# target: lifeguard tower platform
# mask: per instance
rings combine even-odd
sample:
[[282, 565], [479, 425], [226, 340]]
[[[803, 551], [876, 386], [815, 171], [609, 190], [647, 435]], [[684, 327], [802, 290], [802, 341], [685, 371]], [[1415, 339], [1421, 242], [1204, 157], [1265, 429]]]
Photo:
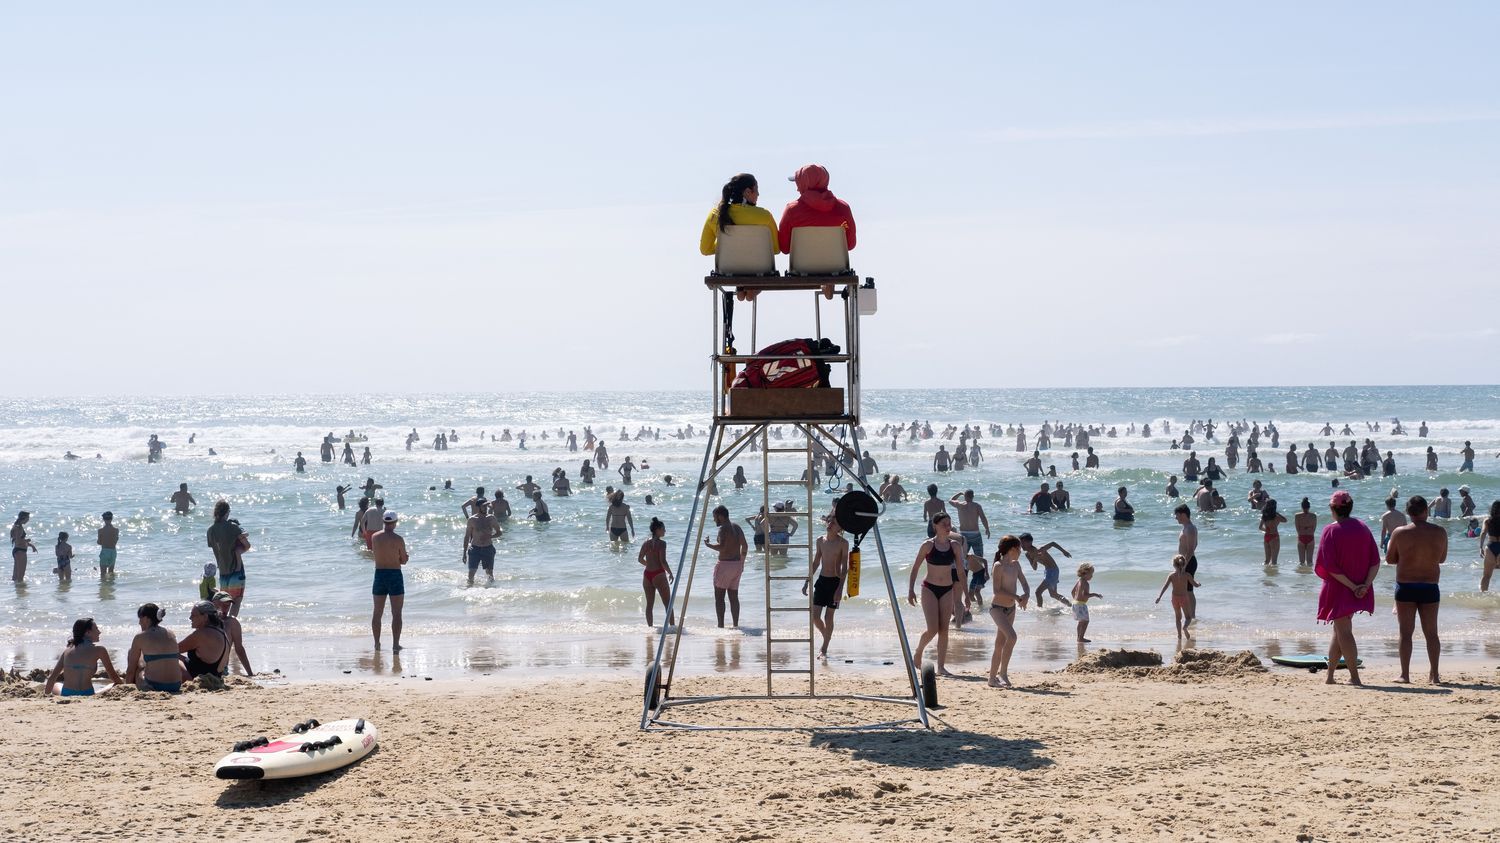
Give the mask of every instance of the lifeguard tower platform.
[[[742, 715], [725, 725], [702, 721], [703, 712], [681, 713], [684, 708], [738, 700], [776, 701], [778, 710], [815, 700], [860, 700], [899, 707], [892, 718], [851, 724], [819, 722], [820, 730], [931, 728], [928, 707], [935, 702], [935, 685], [916, 673], [878, 523], [885, 505], [860, 472], [860, 321], [875, 312], [875, 289], [850, 269], [844, 231], [838, 227], [794, 229], [789, 272], [778, 273], [768, 228], [730, 225], [720, 232], [715, 271], [703, 279], [711, 299], [713, 329], [709, 359], [712, 426], [668, 600], [667, 615], [679, 623], [662, 625], [645, 683], [641, 729], [797, 729], [806, 727], [758, 723]], [[714, 529], [709, 484], [744, 454], [758, 464], [763, 514], [797, 522], [790, 538], [776, 543], [768, 530], [763, 545], [749, 552], [739, 592], [764, 589], [764, 693], [712, 693], [725, 676], [678, 676], [677, 667], [683, 636], [714, 623], [711, 610], [695, 616], [691, 599], [700, 556], [708, 556], [705, 567], [712, 569], [717, 556], [703, 545], [706, 530]], [[862, 557], [860, 594], [886, 597], [899, 646], [899, 661], [889, 670], [902, 672], [908, 695], [819, 694], [813, 605], [802, 591], [829, 506], [818, 481], [818, 467], [835, 469], [841, 487], [851, 484], [832, 512]], [[742, 354], [735, 351], [733, 315], [736, 304], [750, 316], [750, 349], [757, 348], [756, 323], [761, 305], [810, 306], [811, 338], [837, 342], [837, 351], [799, 355], [812, 365], [827, 366], [828, 382], [804, 388], [731, 388], [734, 370], [751, 363], [786, 365], [788, 354]], [[775, 513], [773, 504], [789, 500], [800, 505]], [[753, 294], [753, 301], [736, 301], [738, 294]], [[868, 553], [868, 537], [873, 535], [874, 559]]]

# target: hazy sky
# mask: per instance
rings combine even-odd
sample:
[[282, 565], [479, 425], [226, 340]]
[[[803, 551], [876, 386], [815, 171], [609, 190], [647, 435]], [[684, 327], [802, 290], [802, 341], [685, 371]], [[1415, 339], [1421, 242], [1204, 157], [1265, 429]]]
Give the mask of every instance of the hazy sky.
[[823, 162], [860, 223], [854, 267], [879, 279], [882, 312], [864, 326], [866, 387], [1487, 382], [1500, 332], [1500, 5], [1482, 2], [1176, 3], [217, 3], [0, 5], [0, 348], [9, 364], [0, 391], [11, 395], [706, 387], [709, 300], [696, 238], [728, 175], [754, 172], [774, 214], [795, 194], [784, 177], [806, 161]]

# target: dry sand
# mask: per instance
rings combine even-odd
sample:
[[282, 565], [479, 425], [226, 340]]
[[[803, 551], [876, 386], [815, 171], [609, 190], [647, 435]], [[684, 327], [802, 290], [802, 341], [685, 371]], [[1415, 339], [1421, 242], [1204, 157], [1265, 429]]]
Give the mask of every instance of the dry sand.
[[[0, 682], [0, 841], [142, 839], [349, 841], [444, 840], [993, 840], [1500, 840], [1500, 693], [1492, 666], [1454, 674], [1448, 687], [1395, 686], [1393, 669], [1372, 664], [1365, 689], [1324, 685], [1319, 676], [1206, 653], [1191, 666], [1143, 667], [1132, 658], [1096, 657], [1071, 672], [1019, 674], [1015, 691], [990, 690], [975, 676], [942, 683], [945, 727], [930, 733], [761, 732], [640, 733], [639, 681], [607, 678], [512, 685], [487, 680], [350, 682], [165, 695], [125, 693], [63, 704], [18, 681]], [[366, 716], [381, 728], [381, 750], [345, 771], [286, 783], [229, 783], [212, 778], [212, 765], [238, 738], [280, 734], [300, 719]], [[694, 716], [744, 724], [758, 717], [814, 726], [848, 716], [885, 719], [890, 711], [864, 702], [707, 707]], [[834, 673], [820, 679], [821, 690], [900, 691], [900, 682], [888, 676]], [[752, 677], [680, 680], [681, 693], [761, 688]]]

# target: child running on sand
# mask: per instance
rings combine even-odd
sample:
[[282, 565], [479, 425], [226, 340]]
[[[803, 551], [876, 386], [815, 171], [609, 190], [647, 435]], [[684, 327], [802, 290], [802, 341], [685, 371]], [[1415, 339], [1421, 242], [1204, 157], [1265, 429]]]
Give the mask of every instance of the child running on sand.
[[1085, 637], [1090, 618], [1087, 602], [1093, 598], [1103, 598], [1102, 594], [1090, 591], [1090, 583], [1095, 571], [1094, 565], [1087, 563], [1083, 563], [1078, 567], [1077, 572], [1078, 579], [1072, 590], [1073, 604], [1072, 609], [1077, 625], [1077, 642], [1091, 643], [1090, 639]]
[[1050, 592], [1054, 599], [1067, 607], [1072, 604], [1058, 593], [1057, 587], [1060, 582], [1060, 569], [1048, 551], [1054, 548], [1070, 559], [1072, 554], [1056, 542], [1050, 542], [1039, 547], [1034, 544], [1034, 539], [1030, 533], [1022, 533], [1018, 538], [1021, 543], [1021, 547], [1033, 569], [1037, 571], [1039, 563], [1044, 568], [1044, 580], [1037, 590], [1036, 594], [1038, 609], [1043, 606], [1042, 594]]
[[1008, 665], [1018, 637], [1014, 627], [1015, 614], [1018, 608], [1025, 609], [1030, 595], [1030, 589], [1018, 561], [1021, 551], [1021, 541], [1011, 534], [1001, 537], [995, 556], [993, 572], [994, 596], [989, 612], [996, 625], [996, 639], [989, 672], [988, 685], [995, 688], [1012, 688], [1008, 675]]
[[[669, 607], [669, 592], [668, 587], [672, 575], [666, 563], [665, 525], [658, 518], [652, 518], [649, 527], [650, 537], [642, 544], [637, 560], [643, 567], [643, 587], [646, 597], [646, 618], [649, 626], [654, 626], [654, 606], [656, 598], [659, 594], [664, 607]], [[668, 625], [676, 624], [668, 608]]]
[[1173, 572], [1168, 577], [1155, 601], [1158, 605], [1169, 586], [1172, 590], [1172, 605], [1174, 613], [1174, 623], [1177, 635], [1180, 639], [1186, 632], [1185, 613], [1188, 605], [1189, 595], [1189, 588], [1198, 588], [1202, 586], [1194, 577], [1186, 572], [1187, 559], [1179, 554], [1172, 558]]

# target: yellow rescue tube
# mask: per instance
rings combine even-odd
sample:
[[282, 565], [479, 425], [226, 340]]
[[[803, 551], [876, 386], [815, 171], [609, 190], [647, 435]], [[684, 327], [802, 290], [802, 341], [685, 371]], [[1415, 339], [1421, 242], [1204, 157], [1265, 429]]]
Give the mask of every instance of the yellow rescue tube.
[[860, 552], [857, 547], [851, 550], [849, 557], [849, 567], [846, 584], [846, 593], [848, 597], [858, 597], [860, 586]]

